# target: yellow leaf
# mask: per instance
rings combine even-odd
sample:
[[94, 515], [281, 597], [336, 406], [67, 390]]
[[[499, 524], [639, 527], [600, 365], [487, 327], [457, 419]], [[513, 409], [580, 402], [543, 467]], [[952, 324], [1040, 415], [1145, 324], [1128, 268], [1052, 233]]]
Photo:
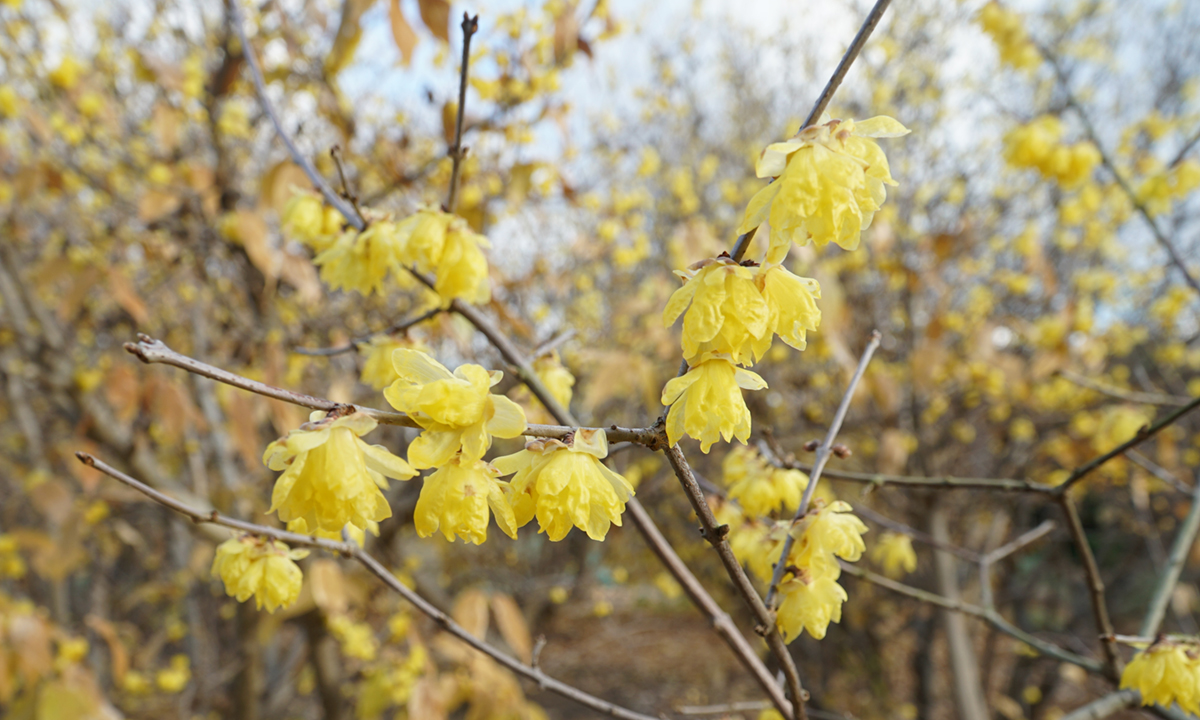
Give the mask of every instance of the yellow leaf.
[[420, 14], [423, 22], [430, 31], [441, 40], [448, 43], [449, 37], [450, 3], [446, 0], [419, 0]]
[[532, 643], [531, 634], [522, 611], [515, 601], [509, 595], [498, 593], [491, 597], [492, 613], [496, 620], [497, 626], [504, 640], [518, 657], [527, 664], [532, 661]]
[[277, 213], [282, 213], [283, 209], [293, 196], [296, 189], [305, 190], [311, 188], [311, 183], [301, 168], [290, 161], [282, 161], [271, 167], [263, 176], [260, 185], [260, 206], [266, 206], [272, 208]]
[[393, 37], [402, 57], [402, 63], [407, 66], [411, 61], [413, 51], [418, 41], [418, 36], [405, 18], [400, 7], [400, 0], [391, 0], [389, 6], [389, 18]]
[[470, 633], [476, 637], [482, 639], [486, 636], [488, 625], [488, 603], [486, 595], [482, 591], [475, 589], [465, 591], [460, 595], [453, 608], [452, 617]]

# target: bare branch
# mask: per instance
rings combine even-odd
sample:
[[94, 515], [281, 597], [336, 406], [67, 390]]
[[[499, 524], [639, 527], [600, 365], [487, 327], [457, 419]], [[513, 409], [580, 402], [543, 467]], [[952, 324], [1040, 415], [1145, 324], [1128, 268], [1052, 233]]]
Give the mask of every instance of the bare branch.
[[446, 310], [440, 307], [436, 307], [432, 309], [413, 317], [402, 320], [379, 332], [356, 337], [343, 345], [324, 348], [294, 348], [290, 352], [301, 355], [323, 357], [347, 353], [355, 350], [361, 345], [380, 335], [391, 335], [402, 332], [442, 313]]
[[1065, 515], [1073, 541], [1082, 559], [1096, 624], [1106, 659], [1104, 670], [1106, 677], [1115, 682], [1119, 682], [1122, 666], [1121, 659], [1117, 651], [1115, 642], [1112, 638], [1114, 632], [1104, 596], [1105, 588], [1099, 569], [1072, 499], [1066, 495], [1059, 495], [1057, 500]]
[[977, 563], [982, 560], [982, 556], [978, 553], [966, 548], [943, 542], [928, 534], [902, 523], [883, 516], [865, 505], [855, 504], [852, 509], [855, 514], [893, 531], [907, 536], [919, 542], [950, 553], [970, 562]]
[[[834, 443], [843, 423], [857, 386], [881, 340], [881, 334], [875, 330], [862, 355], [824, 440], [817, 450], [814, 462], [804, 494], [792, 520], [793, 525], [806, 514], [825, 465], [831, 456]], [[784, 540], [779, 562], [775, 566], [766, 599], [767, 607], [773, 607], [779, 584], [788, 564], [787, 559], [796, 539], [789, 533]], [[886, 7], [886, 3], [881, 0], [881, 4]]]
[[992, 564], [997, 562], [1040, 539], [1051, 532], [1056, 528], [1056, 523], [1051, 520], [1045, 520], [1038, 526], [1031, 530], [1024, 533], [1008, 543], [987, 553], [983, 559]]
[[1157, 393], [1149, 393], [1125, 390], [1108, 385], [1067, 370], [1060, 370], [1057, 374], [1071, 382], [1081, 386], [1115, 398], [1137, 403], [1157, 405], [1182, 406], [1187, 405], [1191, 398]]
[[1185, 484], [1175, 475], [1135, 450], [1130, 450], [1126, 452], [1126, 457], [1141, 467], [1149, 472], [1157, 478], [1170, 485], [1175, 489], [1185, 494], [1192, 494], [1192, 489]]
[[1200, 397], [1197, 397], [1181, 408], [1148, 427], [1143, 427], [1130, 439], [1110, 451], [1075, 469], [1065, 481], [1054, 489], [1053, 494], [1061, 498], [1071, 486], [1096, 469], [1112, 459], [1121, 455], [1130, 449], [1144, 442], [1188, 413], [1200, 406]]
[[461, 25], [463, 40], [460, 81], [454, 144], [449, 149], [448, 153], [452, 159], [452, 169], [446, 206], [446, 211], [451, 213], [455, 211], [456, 199], [459, 182], [461, 161], [465, 155], [465, 150], [462, 145], [463, 128], [470, 59], [469, 51], [472, 37], [478, 30], [478, 15], [471, 17], [468, 13], [464, 12]]
[[990, 624], [998, 630], [1029, 645], [1045, 655], [1074, 664], [1094, 672], [1099, 672], [1103, 666], [1094, 660], [1078, 655], [1020, 629], [1003, 618], [997, 612], [957, 600], [951, 600], [942, 596], [898, 582], [846, 562], [841, 562], [842, 570], [847, 574], [896, 592], [937, 606], [979, 618]]
[[1100, 720], [1137, 704], [1140, 700], [1140, 694], [1135, 690], [1126, 689], [1111, 693], [1081, 707], [1061, 717], [1060, 720]]
[[154, 501], [179, 513], [198, 523], [209, 523], [276, 540], [295, 546], [317, 548], [352, 558], [361, 564], [386, 585], [456, 638], [516, 673], [565, 698], [609, 716], [626, 720], [659, 720], [655, 717], [635, 712], [596, 697], [548, 676], [540, 669], [526, 665], [473, 635], [460, 626], [451, 618], [401, 582], [385, 567], [356, 544], [319, 538], [226, 517], [215, 511], [205, 514], [148, 486], [86, 453], [76, 452], [80, 461], [142, 493]]
[[1143, 636], [1153, 636], [1157, 634], [1161, 625], [1173, 592], [1178, 581], [1184, 565], [1200, 529], [1200, 482], [1197, 482], [1192, 497], [1192, 504], [1188, 514], [1177, 534], [1166, 564], [1151, 600], [1139, 632]]
[[228, 5], [231, 25], [240, 42], [260, 103], [272, 122], [280, 139], [284, 142], [292, 158], [301, 168], [328, 203], [339, 211], [352, 226], [361, 231], [366, 227], [365, 223], [354, 211], [347, 201], [343, 200], [320, 174], [311, 161], [299, 149], [284, 129], [280, 117], [268, 97], [260, 65], [245, 33], [245, 22], [240, 5], [240, 0], [229, 0]]

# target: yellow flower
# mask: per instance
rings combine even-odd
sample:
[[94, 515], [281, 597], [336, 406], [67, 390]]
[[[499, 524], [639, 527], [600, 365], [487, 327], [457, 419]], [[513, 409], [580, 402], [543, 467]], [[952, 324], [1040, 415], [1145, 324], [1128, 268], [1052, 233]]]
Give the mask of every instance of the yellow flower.
[[172, 657], [169, 668], [160, 670], [156, 674], [155, 681], [160, 690], [170, 693], [177, 693], [183, 690], [191, 680], [190, 661], [187, 655], [178, 654]]
[[327, 249], [337, 238], [340, 231], [340, 226], [332, 233], [326, 231], [325, 210], [322, 200], [316, 194], [309, 192], [297, 192], [288, 200], [281, 217], [281, 229], [289, 237], [313, 248], [319, 252]]
[[378, 644], [371, 626], [366, 623], [356, 622], [343, 615], [339, 615], [329, 618], [328, 623], [329, 629], [339, 642], [345, 656], [367, 661], [375, 659], [378, 649]]
[[1140, 693], [1142, 706], [1158, 704], [1168, 708], [1173, 701], [1190, 714], [1200, 714], [1200, 660], [1196, 658], [1197, 650], [1196, 646], [1186, 646], [1162, 640], [1137, 654], [1123, 670], [1120, 685], [1121, 689], [1132, 688]]
[[769, 312], [768, 319], [768, 348], [771, 333], [777, 334], [787, 345], [799, 350], [806, 349], [806, 332], [817, 330], [822, 316], [816, 302], [820, 295], [820, 287], [815, 279], [796, 276], [780, 265], [763, 265], [758, 271], [756, 279]]
[[1005, 137], [1005, 158], [1012, 167], [1037, 169], [1043, 176], [1057, 181], [1065, 188], [1077, 187], [1092, 176], [1093, 169], [1102, 161], [1098, 149], [1088, 141], [1067, 145], [1059, 143], [1063, 132], [1061, 121], [1056, 116], [1044, 115], [1007, 133]]
[[840, 573], [836, 557], [852, 562], [859, 560], [866, 547], [861, 534], [868, 531], [867, 526], [852, 513], [850, 504], [840, 501], [836, 501], [827, 505], [817, 504], [818, 508], [815, 513], [810, 511], [807, 517], [791, 531], [799, 539], [793, 546], [789, 560], [790, 564], [818, 575], [831, 573], [835, 578]]
[[446, 540], [454, 541], [456, 536], [474, 544], [482, 544], [486, 539], [490, 508], [500, 529], [512, 538], [516, 538], [516, 525], [513, 510], [504, 494], [504, 482], [496, 480], [498, 469], [481, 460], [470, 460], [460, 456], [443, 465], [426, 477], [415, 510], [415, 526], [420, 537], [428, 537], [440, 529]]
[[666, 429], [670, 443], [674, 445], [686, 434], [700, 441], [702, 452], [707, 453], [713, 444], [723, 437], [726, 442], [735, 437], [744, 445], [751, 432], [751, 416], [739, 389], [758, 390], [766, 387], [765, 381], [754, 372], [737, 367], [728, 358], [701, 356], [699, 363], [691, 366], [686, 374], [669, 381], [662, 392], [661, 403], [670, 406]]
[[755, 271], [750, 267], [733, 262], [726, 253], [717, 258], [700, 261], [684, 271], [675, 271], [686, 283], [673, 293], [664, 310], [663, 321], [668, 328], [684, 313], [682, 344], [685, 359], [690, 360], [704, 353], [721, 353], [730, 355], [734, 362], [744, 364], [757, 361], [770, 346], [771, 334], [768, 324], [770, 310], [757, 285]]
[[729, 487], [729, 499], [736, 500], [750, 517], [763, 517], [779, 511], [793, 513], [801, 501], [803, 492], [808, 483], [808, 476], [797, 470], [790, 469], [771, 468], [759, 473], [751, 473]]
[[419, 344], [406, 337], [398, 337], [390, 335], [376, 335], [364, 346], [359, 347], [359, 351], [366, 355], [361, 374], [361, 382], [381, 391], [399, 379], [392, 358], [393, 351], [399, 349], [412, 349]]
[[779, 537], [783, 535], [779, 531], [780, 525], [769, 522], [749, 521], [742, 520], [738, 525], [731, 524], [732, 529], [729, 536], [730, 547], [736, 558], [765, 583], [771, 579], [774, 561], [778, 559], [780, 548]]
[[826, 576], [810, 577], [802, 571], [800, 577], [792, 577], [782, 582], [779, 587], [781, 602], [777, 611], [777, 624], [786, 642], [789, 642], [806, 629], [814, 639], [824, 639], [829, 622], [840, 622], [842, 603], [848, 599], [846, 592], [836, 581], [836, 575], [832, 577]]
[[269, 512], [274, 512], [296, 532], [309, 533], [318, 530], [339, 534], [348, 522], [363, 530], [391, 515], [390, 507], [379, 488], [388, 486], [385, 477], [404, 480], [417, 474], [406, 462], [379, 445], [369, 445], [360, 438], [377, 426], [376, 421], [362, 413], [331, 419], [319, 411], [312, 414], [309, 424], [268, 445], [263, 460], [273, 470], [285, 472], [276, 481]]
[[403, 246], [401, 257], [403, 263], [422, 273], [434, 273], [436, 277], [435, 288], [445, 305], [456, 299], [475, 304], [487, 303], [490, 299], [487, 261], [482, 249], [490, 246], [486, 238], [472, 231], [464, 219], [435, 208], [423, 208], [397, 225], [396, 229]]
[[52, 84], [68, 91], [74, 88], [78, 81], [79, 77], [84, 69], [80, 62], [70, 56], [66, 56], [62, 61], [58, 67], [49, 74], [49, 78]]
[[26, 573], [27, 569], [24, 561], [20, 555], [16, 538], [8, 534], [0, 534], [0, 578], [6, 578], [21, 579]]
[[465, 462], [480, 460], [491, 445], [491, 437], [512, 438], [520, 436], [526, 428], [526, 418], [520, 406], [502, 395], [489, 394], [488, 390], [503, 377], [500, 371], [490, 372], [478, 365], [464, 364], [453, 373], [425, 353], [409, 349], [393, 350], [393, 363], [399, 377], [383, 394], [394, 408], [410, 415], [425, 431], [409, 446], [408, 457], [413, 466], [420, 469], [443, 466], [461, 450]]
[[1035, 45], [1030, 41], [1019, 14], [1004, 8], [994, 0], [985, 5], [980, 12], [978, 20], [984, 31], [990, 36], [997, 47], [1002, 62], [1017, 68], [1034, 68], [1041, 62], [1041, 57]]
[[576, 379], [562, 363], [558, 351], [552, 351], [551, 353], [538, 357], [533, 364], [535, 372], [549, 391], [551, 396], [564, 408], [569, 407], [573, 394], [573, 389]]
[[866, 229], [886, 197], [885, 184], [896, 185], [883, 152], [873, 139], [903, 136], [910, 131], [890, 117], [878, 116], [861, 122], [836, 120], [803, 129], [791, 140], [770, 145], [764, 150], [756, 166], [757, 177], [777, 177], [776, 181], [761, 190], [751, 199], [738, 232], [744, 233], [765, 223], [769, 224], [769, 249], [765, 260], [772, 264], [782, 261], [792, 243], [805, 244], [810, 240], [820, 246], [833, 242], [848, 250], [856, 249], [862, 231]]
[[21, 101], [14, 88], [8, 85], [0, 86], [0, 118], [9, 119], [17, 116], [21, 107]]
[[536, 516], [541, 530], [554, 542], [563, 539], [573, 526], [587, 533], [592, 540], [603, 541], [611, 525], [621, 526], [626, 502], [634, 493], [632, 485], [621, 475], [607, 468], [601, 461], [609, 453], [605, 431], [579, 429], [567, 443], [552, 439], [533, 440], [520, 452], [498, 458], [493, 462], [503, 476], [516, 473], [509, 487], [509, 495], [517, 526], [522, 527]]
[[340, 235], [312, 260], [320, 269], [320, 278], [333, 289], [355, 290], [365, 296], [372, 292], [383, 293], [383, 282], [389, 271], [394, 271], [400, 277], [405, 277], [399, 264], [402, 246], [396, 224], [383, 219], [372, 223], [363, 231], [348, 230]]
[[236, 597], [239, 602], [243, 602], [253, 595], [259, 609], [266, 607], [272, 614], [277, 608], [290, 606], [299, 597], [302, 581], [302, 572], [294, 561], [308, 555], [307, 550], [291, 550], [282, 542], [247, 535], [240, 538], [230, 539], [218, 546], [211, 571], [214, 576], [220, 577], [224, 584], [228, 595]]
[[917, 566], [917, 558], [912, 546], [911, 538], [903, 534], [885, 531], [871, 549], [871, 558], [873, 562], [881, 566], [885, 575], [896, 578], [908, 573], [914, 572]]

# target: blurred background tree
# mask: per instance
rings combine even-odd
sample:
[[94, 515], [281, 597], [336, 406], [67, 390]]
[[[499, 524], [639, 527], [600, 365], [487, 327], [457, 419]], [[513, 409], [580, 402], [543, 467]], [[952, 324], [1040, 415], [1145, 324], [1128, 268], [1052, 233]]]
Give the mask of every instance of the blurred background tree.
[[[168, 368], [138, 365], [120, 346], [145, 332], [186, 354], [254, 379], [336, 400], [382, 407], [377, 389], [392, 379], [379, 354], [398, 346], [425, 348], [447, 363], [506, 364], [460, 316], [439, 312], [429, 293], [397, 286], [368, 297], [323, 286], [309, 250], [280, 228], [287, 202], [311, 184], [283, 147], [257, 99], [227, 6], [166, 1], [99, 4], [8, 0], [0, 5], [0, 377], [0, 711], [8, 718], [590, 717], [456, 642], [353, 564], [318, 554], [304, 561], [306, 583], [298, 604], [270, 615], [230, 599], [208, 571], [224, 530], [190, 524], [73, 459], [83, 449], [192, 504], [260, 522], [275, 474], [261, 464], [263, 447], [306, 421], [306, 411]], [[1017, 626], [1098, 665], [1104, 658], [1082, 558], [1052, 493], [940, 487], [884, 477], [1024, 479], [1051, 486], [1200, 393], [1200, 5], [1187, 2], [982, 3], [921, 0], [892, 7], [829, 109], [835, 119], [890, 114], [915, 132], [887, 147], [899, 183], [857, 249], [801, 247], [789, 267], [820, 282], [822, 321], [802, 354], [778, 344], [757, 368], [770, 389], [746, 395], [767, 458], [808, 462], [807, 441], [823, 436], [872, 329], [883, 333], [839, 439], [853, 454], [832, 460], [827, 486], [870, 524], [866, 566], [919, 589], [994, 609]], [[753, 163], [764, 146], [794, 134], [868, 8], [864, 3], [747, 8], [552, 1], [483, 5], [472, 57], [458, 213], [490, 239], [491, 315], [587, 425], [651, 426], [662, 411], [658, 395], [679, 364], [678, 336], [660, 318], [678, 269], [731, 248], [746, 202], [761, 187]], [[395, 483], [388, 494], [394, 515], [367, 547], [403, 580], [478, 636], [492, 639], [569, 683], [647, 714], [761, 698], [763, 694], [630, 526], [612, 531], [602, 545], [575, 531], [559, 544], [529, 530], [478, 547], [416, 537], [412, 519], [420, 483]], [[326, 177], [369, 207], [403, 216], [446, 195], [457, 102], [458, 7], [441, 0], [289, 0], [248, 7], [246, 29], [286, 128]], [[814, 708], [860, 718], [1056, 718], [1111, 691], [1110, 681], [970, 618], [849, 576], [843, 619], [820, 642], [806, 636], [790, 645]], [[1163, 631], [1195, 634], [1200, 564], [1188, 519], [1200, 464], [1200, 424], [1186, 417], [1071, 488], [1117, 633], [1137, 635], [1175, 543], [1186, 553]], [[674, 547], [757, 646], [763, 646], [661, 456], [637, 446], [614, 457]], [[724, 444], [705, 457], [684, 441], [716, 506], [736, 471]], [[1055, 528], [979, 574], [979, 558], [1047, 521]], [[553, 421], [509, 372], [501, 386], [537, 422]], [[736, 550], [762, 523], [724, 504]], [[383, 426], [377, 439], [399, 455], [415, 433]], [[759, 711], [724, 705], [713, 712], [755, 718]]]

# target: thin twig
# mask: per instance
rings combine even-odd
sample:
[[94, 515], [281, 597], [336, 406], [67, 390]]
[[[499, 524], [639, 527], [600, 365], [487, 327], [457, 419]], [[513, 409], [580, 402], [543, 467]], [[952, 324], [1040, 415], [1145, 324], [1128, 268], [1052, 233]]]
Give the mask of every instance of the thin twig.
[[950, 553], [970, 562], [979, 563], [983, 557], [978, 553], [969, 549], [940, 541], [932, 536], [902, 523], [886, 517], [867, 506], [859, 504], [852, 505], [855, 514], [885, 528], [909, 537], [919, 542]]
[[1140, 694], [1135, 690], [1127, 689], [1113, 692], [1076, 709], [1065, 715], [1061, 716], [1060, 720], [1100, 720], [1120, 711], [1136, 705], [1140, 700]]
[[384, 566], [355, 543], [337, 541], [289, 532], [285, 530], [229, 518], [215, 511], [206, 514], [152, 488], [86, 453], [76, 452], [80, 461], [140, 492], [156, 502], [190, 518], [194, 523], [208, 523], [280, 541], [290, 545], [317, 548], [354, 559], [420, 611], [432, 619], [445, 631], [511, 670], [572, 701], [607, 715], [628, 720], [658, 720], [657, 718], [630, 710], [598, 698], [544, 674], [540, 669], [526, 665], [473, 635], [460, 626], [451, 618], [401, 582]]
[[360, 221], [366, 226], [366, 220], [358, 203], [357, 197], [350, 189], [349, 185], [341, 157], [341, 149], [339, 145], [334, 145], [330, 150], [330, 155], [337, 169], [342, 188], [342, 196], [349, 201]]
[[1168, 168], [1173, 168], [1183, 161], [1186, 156], [1200, 141], [1200, 128], [1198, 128], [1194, 134], [1187, 140], [1184, 143], [1179, 150], [1167, 165]]
[[985, 554], [984, 559], [993, 564], [1012, 554], [1052, 532], [1056, 527], [1056, 523], [1052, 520], [1045, 520], [1035, 528], [1024, 533], [1008, 543], [997, 548]]
[[[871, 338], [861, 357], [823, 442], [818, 448], [808, 482], [799, 505], [796, 510], [792, 521], [793, 525], [801, 520], [807, 512], [824, 467], [832, 455], [832, 448], [843, 423], [856, 389], [871, 359], [881, 340], [881, 334], [877, 330], [872, 332]], [[784, 539], [779, 562], [775, 566], [766, 599], [766, 605], [773, 608], [779, 585], [788, 564], [788, 558], [796, 540], [790, 532]]]
[[1070, 533], [1083, 562], [1096, 625], [1106, 660], [1104, 668], [1105, 675], [1114, 682], [1119, 682], [1122, 666], [1115, 641], [1111, 639], [1114, 632], [1104, 596], [1105, 587], [1097, 564], [1073, 501], [1069, 495], [1059, 495], [1057, 500], [1065, 515]]
[[472, 37], [478, 30], [478, 15], [472, 17], [464, 11], [461, 25], [463, 40], [459, 93], [454, 142], [448, 152], [453, 161], [446, 206], [446, 211], [452, 214], [455, 210], [461, 162], [465, 154], [462, 141], [464, 118], [470, 59], [469, 51]]
[[[357, 405], [337, 402], [277, 387], [247, 378], [199, 361], [173, 350], [160, 341], [140, 333], [138, 343], [126, 343], [125, 349], [147, 364], [160, 363], [178, 367], [192, 373], [270, 398], [313, 409], [330, 412], [342, 408], [350, 407], [371, 417], [380, 424], [419, 428], [419, 424], [406, 414]], [[657, 428], [622, 428], [614, 425], [604, 429], [611, 442], [631, 442], [655, 448], [661, 441], [661, 430]], [[560, 439], [577, 430], [579, 426], [529, 424], [524, 432], [528, 436]]]
[[240, 0], [229, 0], [228, 5], [231, 23], [242, 47], [242, 51], [260, 102], [275, 128], [278, 136], [287, 147], [292, 158], [300, 167], [329, 204], [338, 210], [350, 224], [360, 231], [366, 227], [365, 222], [355, 214], [350, 204], [339, 196], [317, 170], [311, 161], [299, 149], [283, 127], [281, 119], [268, 97], [260, 65], [246, 35], [244, 26], [245, 22], [240, 5]]
[[531, 355], [532, 359], [537, 359], [547, 355], [575, 337], [577, 333], [575, 329], [571, 328], [553, 337], [549, 340], [536, 348]]
[[442, 313], [446, 310], [439, 306], [413, 317], [402, 320], [381, 331], [356, 337], [342, 345], [323, 348], [293, 348], [290, 352], [301, 355], [323, 357], [347, 353], [356, 350], [359, 346], [368, 342], [373, 338], [382, 335], [395, 335]]
[[1170, 485], [1175, 489], [1185, 494], [1192, 494], [1192, 489], [1185, 484], [1177, 477], [1172, 473], [1135, 450], [1130, 450], [1126, 452], [1126, 457], [1141, 467], [1149, 472], [1157, 478]]
[[1197, 482], [1192, 497], [1192, 504], [1188, 514], [1177, 534], [1164, 569], [1156, 587], [1140, 629], [1139, 634], [1143, 636], [1155, 636], [1159, 630], [1185, 562], [1200, 530], [1200, 482]]
[[1146, 441], [1188, 413], [1200, 406], [1200, 397], [1196, 397], [1184, 406], [1148, 427], [1141, 428], [1133, 437], [1110, 451], [1075, 469], [1066, 480], [1055, 488], [1054, 495], [1062, 497], [1070, 487], [1087, 475], [1110, 460], [1121, 455], [1130, 449]]
[[[1052, 495], [1055, 487], [1024, 479], [976, 478], [945, 476], [930, 477], [890, 475], [878, 473], [866, 473], [825, 469], [822, 474], [828, 478], [870, 484], [880, 487], [891, 485], [909, 486], [933, 489], [980, 489], [1007, 492], [1016, 492], [1025, 491]], [[811, 465], [795, 462], [787, 462], [784, 466], [808, 473], [813, 469]]]
[[1029, 645], [1045, 655], [1074, 664], [1094, 672], [1099, 672], [1102, 666], [1099, 662], [1076, 654], [1022, 630], [1006, 620], [996, 612], [958, 600], [954, 600], [892, 580], [886, 577], [846, 562], [840, 562], [844, 573], [904, 595], [944, 608], [979, 618], [987, 622], [1000, 631]]
[[1058, 58], [1047, 47], [1039, 46], [1040, 51], [1050, 64], [1063, 91], [1067, 105], [1073, 109], [1079, 117], [1086, 134], [1100, 155], [1101, 163], [1108, 171], [1150, 228], [1156, 240], [1166, 251], [1170, 260], [1182, 274], [1187, 284], [1200, 294], [1200, 281], [1192, 274], [1178, 250], [1161, 229], [1135, 191], [1117, 168], [1110, 155], [1105, 150], [1100, 142], [1098, 134], [1087, 112], [1078, 101], [1071, 89], [1065, 72]]
[[1081, 386], [1121, 400], [1144, 404], [1175, 406], [1182, 406], [1187, 404], [1192, 398], [1158, 393], [1149, 393], [1126, 390], [1099, 382], [1068, 370], [1060, 370], [1057, 374], [1071, 382]]
[[780, 665], [796, 708], [795, 718], [802, 720], [807, 716], [803, 700], [806, 694], [802, 686], [794, 662], [783, 662], [782, 658], [792, 659], [776, 626], [774, 615], [763, 601], [741, 564], [734, 554], [728, 541], [729, 526], [718, 523], [684, 454], [677, 445], [665, 448], [664, 453], [676, 476], [679, 480], [701, 524], [700, 533], [717, 551], [718, 556], [738, 592], [749, 606], [758, 623], [757, 631], [765, 637], [774, 655], [781, 660]]

